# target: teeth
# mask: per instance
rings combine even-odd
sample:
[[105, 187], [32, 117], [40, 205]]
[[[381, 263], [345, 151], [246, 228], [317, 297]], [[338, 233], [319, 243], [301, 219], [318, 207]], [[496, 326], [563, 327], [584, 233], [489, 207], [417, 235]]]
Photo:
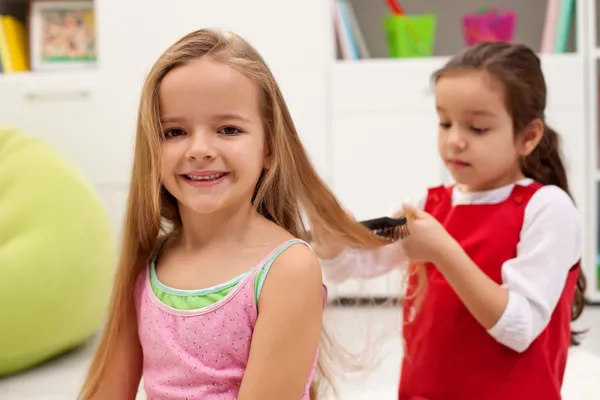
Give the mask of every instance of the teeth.
[[216, 174], [205, 176], [199, 176], [189, 175], [185, 175], [186, 177], [187, 178], [191, 180], [201, 181], [206, 180], [213, 180], [221, 178], [223, 175], [224, 177], [224, 173], [219, 173], [221, 174]]

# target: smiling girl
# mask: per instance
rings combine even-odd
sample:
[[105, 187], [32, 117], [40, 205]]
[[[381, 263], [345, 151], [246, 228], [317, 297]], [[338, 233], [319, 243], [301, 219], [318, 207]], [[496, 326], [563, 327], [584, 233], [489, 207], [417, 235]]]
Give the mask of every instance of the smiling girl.
[[315, 172], [302, 145], [278, 85], [262, 58], [249, 44], [235, 34], [202, 29], [183, 37], [160, 57], [148, 75], [141, 98], [132, 177], [123, 237], [122, 252], [107, 324], [81, 394], [80, 399], [134, 400], [142, 375], [148, 400], [218, 399], [223, 400], [316, 399], [317, 381], [328, 383], [328, 376], [320, 361], [330, 350], [321, 338], [323, 308], [326, 297], [317, 256], [306, 243], [307, 234], [300, 211], [304, 211], [310, 224], [346, 238], [346, 244], [370, 249], [383, 243], [349, 217]]

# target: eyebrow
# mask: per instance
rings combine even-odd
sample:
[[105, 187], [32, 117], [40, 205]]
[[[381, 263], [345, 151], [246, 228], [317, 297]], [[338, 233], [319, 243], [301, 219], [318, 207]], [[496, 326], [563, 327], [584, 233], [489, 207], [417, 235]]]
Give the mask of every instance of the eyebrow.
[[497, 115], [493, 113], [488, 111], [482, 110], [474, 110], [470, 112], [470, 113], [477, 116], [489, 116], [494, 117]]
[[174, 117], [170, 117], [168, 116], [166, 117], [161, 117], [160, 120], [161, 123], [178, 123], [183, 121], [183, 118]]
[[[222, 113], [213, 116], [214, 119], [219, 121], [228, 120], [236, 120], [249, 123], [252, 121], [249, 118], [241, 114], [233, 112], [228, 112]], [[160, 118], [161, 123], [179, 123], [184, 122], [185, 118], [173, 116], [166, 116]]]
[[229, 112], [225, 113], [222, 113], [215, 116], [215, 119], [220, 120], [238, 120], [244, 122], [251, 122], [250, 118], [247, 117], [239, 113], [233, 112]]
[[[477, 116], [483, 116], [496, 117], [497, 115], [491, 112], [484, 110], [470, 110], [469, 113], [470, 114]], [[441, 107], [437, 106], [436, 108], [438, 112], [439, 111], [444, 112], [445, 110]]]

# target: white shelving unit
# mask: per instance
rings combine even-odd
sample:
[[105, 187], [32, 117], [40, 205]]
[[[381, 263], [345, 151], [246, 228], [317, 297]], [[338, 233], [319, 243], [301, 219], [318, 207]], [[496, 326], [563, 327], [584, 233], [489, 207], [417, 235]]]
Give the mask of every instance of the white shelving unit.
[[[483, 7], [499, 7], [509, 9], [515, 12], [517, 16], [517, 27], [514, 40], [534, 48], [539, 48], [541, 44], [547, 0], [454, 0], [450, 1], [430, 0], [402, 0], [401, 3], [407, 13], [412, 14], [423, 14], [434, 13], [437, 17], [433, 56], [449, 56], [458, 52], [464, 47], [464, 41], [462, 35], [461, 19], [464, 14], [474, 12]], [[367, 46], [373, 58], [384, 58], [388, 56], [382, 21], [382, 17], [388, 10], [385, 1], [361, 0], [345, 0], [353, 6]], [[579, 23], [581, 14], [579, 6], [572, 17], [576, 22], [572, 27], [568, 48], [568, 52], [575, 52], [579, 50], [577, 44], [583, 32]], [[575, 0], [579, 3], [596, 0]]]
[[600, 108], [600, 91], [598, 86], [600, 81], [600, 2], [596, 0], [586, 2], [585, 37], [585, 45], [588, 55], [586, 59], [586, 95], [587, 139], [585, 157], [587, 174], [585, 175], [586, 181], [586, 196], [588, 200], [585, 222], [586, 252], [585, 266], [588, 280], [588, 299], [594, 303], [600, 303], [600, 146], [600, 122], [599, 118]]

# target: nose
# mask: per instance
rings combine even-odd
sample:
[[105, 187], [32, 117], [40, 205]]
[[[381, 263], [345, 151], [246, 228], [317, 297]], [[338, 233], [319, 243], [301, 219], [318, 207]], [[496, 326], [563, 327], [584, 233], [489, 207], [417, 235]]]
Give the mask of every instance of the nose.
[[214, 136], [209, 133], [211, 132], [197, 131], [192, 134], [190, 139], [188, 142], [188, 147], [185, 154], [186, 158], [195, 160], [216, 158], [216, 149], [214, 145]]
[[446, 139], [446, 144], [450, 147], [456, 150], [464, 150], [466, 146], [466, 142], [464, 137], [458, 128], [453, 128], [448, 131]]

